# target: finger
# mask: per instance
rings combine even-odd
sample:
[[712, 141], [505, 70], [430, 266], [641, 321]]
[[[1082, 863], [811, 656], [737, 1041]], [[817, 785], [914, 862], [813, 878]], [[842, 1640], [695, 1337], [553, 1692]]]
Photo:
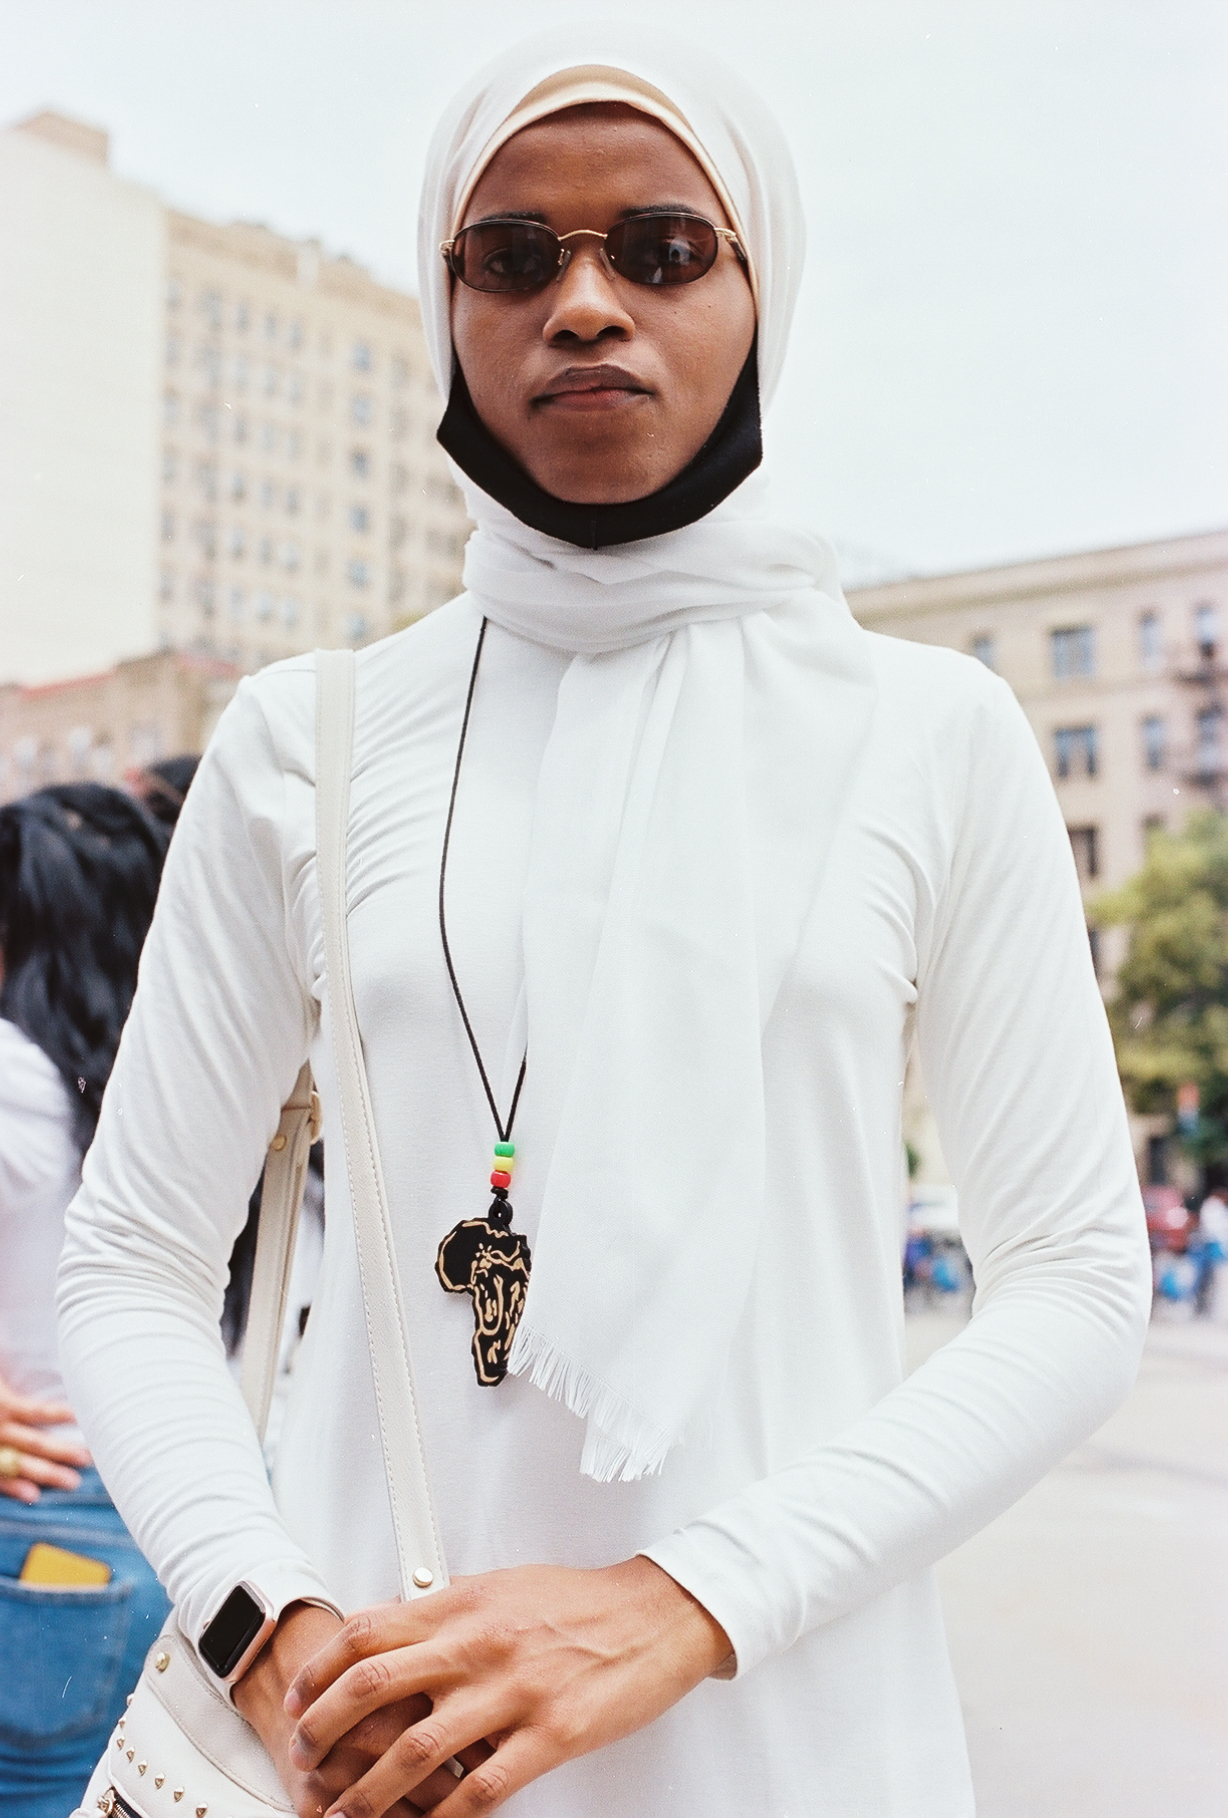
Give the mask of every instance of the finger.
[[370, 1656], [402, 1647], [431, 1633], [435, 1625], [424, 1625], [417, 1615], [424, 1603], [436, 1601], [434, 1597], [410, 1604], [390, 1603], [363, 1610], [350, 1617], [339, 1631], [300, 1669], [285, 1695], [284, 1708], [289, 1716], [298, 1717], [330, 1686], [347, 1671]]
[[25, 1478], [0, 1478], [0, 1493], [20, 1502], [30, 1504], [37, 1502], [41, 1494], [37, 1485]]
[[[20, 1454], [21, 1477], [35, 1484], [50, 1488], [74, 1490], [80, 1486], [80, 1477], [75, 1471], [30, 1454], [23, 1449]], [[21, 1479], [6, 1479], [5, 1482], [17, 1482]]]
[[65, 1425], [73, 1423], [75, 1417], [66, 1403], [50, 1402], [32, 1397], [26, 1397], [8, 1390], [0, 1398], [0, 1411], [7, 1417], [39, 1425]]
[[443, 1766], [460, 1750], [470, 1749], [504, 1721], [489, 1697], [482, 1701], [472, 1699], [463, 1704], [456, 1700], [442, 1701], [424, 1720], [408, 1729], [370, 1770], [338, 1799], [336, 1810], [347, 1818], [379, 1818], [398, 1797], [411, 1797], [414, 1803], [423, 1803], [427, 1781], [436, 1781], [446, 1799], [455, 1788], [455, 1777]]
[[289, 1746], [290, 1760], [299, 1770], [311, 1770], [343, 1738], [377, 1710], [437, 1687], [445, 1670], [436, 1650], [421, 1645], [377, 1654], [359, 1660], [315, 1699], [298, 1721]]
[[80, 1440], [60, 1437], [14, 1421], [9, 1421], [0, 1426], [0, 1444], [6, 1444], [28, 1454], [71, 1465], [86, 1466], [91, 1462], [90, 1455]]
[[[450, 1795], [432, 1810], [431, 1818], [479, 1818], [496, 1809], [515, 1793], [559, 1763], [532, 1729], [520, 1729], [490, 1754], [488, 1758], [458, 1783]], [[346, 1818], [366, 1818], [347, 1803], [344, 1807]], [[339, 1818], [335, 1812], [329, 1818]]]

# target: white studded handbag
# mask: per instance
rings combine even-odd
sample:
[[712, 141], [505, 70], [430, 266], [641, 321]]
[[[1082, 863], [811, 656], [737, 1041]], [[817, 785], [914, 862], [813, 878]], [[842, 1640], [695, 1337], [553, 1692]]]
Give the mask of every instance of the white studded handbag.
[[[317, 652], [316, 774], [317, 857], [339, 1106], [403, 1599], [427, 1595], [448, 1583], [428, 1477], [394, 1247], [352, 989], [345, 911], [346, 854], [353, 738], [354, 664], [351, 651]], [[122, 1818], [265, 1818], [294, 1811], [261, 1740], [231, 1703], [226, 1689], [203, 1664], [173, 1615], [151, 1649], [130, 1702], [73, 1818], [118, 1814]], [[263, 1435], [272, 1395], [294, 1243], [310, 1144], [319, 1130], [319, 1106], [305, 1065], [283, 1112], [267, 1158], [242, 1378], [243, 1393], [258, 1433]]]

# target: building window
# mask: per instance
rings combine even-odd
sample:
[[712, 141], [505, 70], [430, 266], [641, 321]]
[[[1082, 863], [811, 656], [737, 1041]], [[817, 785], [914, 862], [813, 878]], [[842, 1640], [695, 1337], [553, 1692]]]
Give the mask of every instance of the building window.
[[251, 319], [249, 302], [241, 300], [236, 303], [234, 313], [234, 327], [237, 332], [244, 333], [249, 329]]
[[286, 389], [289, 402], [296, 407], [301, 403], [304, 389], [302, 375], [297, 372], [293, 372], [288, 376]]
[[351, 470], [356, 477], [367, 478], [370, 472], [370, 459], [367, 450], [356, 448], [351, 451], [350, 462]]
[[289, 540], [283, 543], [281, 550], [281, 561], [283, 568], [290, 572], [298, 571], [301, 560], [301, 549], [297, 541]]
[[267, 536], [261, 539], [259, 546], [259, 557], [262, 564], [267, 565], [273, 561], [274, 547], [272, 539]]
[[350, 643], [357, 643], [367, 634], [368, 622], [364, 615], [357, 613], [347, 615], [345, 622], [345, 636]]
[[210, 289], [202, 292], [199, 301], [200, 310], [209, 326], [215, 330], [220, 329], [222, 322], [222, 294], [216, 290]]
[[982, 634], [973, 638], [971, 646], [971, 653], [975, 659], [991, 670], [995, 670], [995, 641], [991, 634]]
[[300, 614], [300, 602], [295, 596], [286, 596], [282, 602], [282, 617], [284, 625], [289, 629], [293, 629], [298, 625]]
[[287, 345], [292, 349], [296, 349], [301, 346], [303, 338], [303, 326], [301, 318], [295, 318], [287, 326]]
[[278, 325], [277, 318], [274, 313], [267, 313], [264, 320], [264, 331], [265, 337], [269, 342], [276, 341]]
[[373, 408], [373, 402], [369, 394], [361, 393], [356, 393], [352, 395], [351, 406], [351, 416], [354, 423], [364, 427], [372, 422]]
[[261, 483], [260, 490], [260, 504], [266, 509], [270, 509], [274, 506], [276, 499], [276, 490], [272, 479], [265, 478]]
[[408, 536], [408, 522], [402, 515], [391, 518], [389, 529], [389, 545], [391, 549], [396, 550], [402, 546]]
[[390, 364], [390, 379], [392, 384], [399, 387], [405, 383], [408, 377], [408, 364], [403, 354], [397, 354], [392, 357]]
[[1212, 777], [1220, 775], [1224, 769], [1222, 752], [1223, 734], [1223, 711], [1218, 705], [1199, 710], [1196, 723], [1196, 768], [1199, 776]]
[[1092, 725], [1056, 728], [1055, 739], [1058, 778], [1067, 779], [1077, 776], [1095, 777], [1098, 773], [1098, 749], [1097, 728]]
[[351, 528], [354, 532], [364, 533], [370, 531], [370, 518], [368, 508], [361, 504], [356, 503], [351, 505], [349, 512], [349, 520]]
[[168, 366], [178, 365], [181, 355], [182, 345], [180, 339], [173, 335], [167, 338], [165, 354], [165, 361]]
[[1146, 851], [1154, 835], [1164, 831], [1166, 825], [1165, 816], [1158, 814], [1145, 816], [1142, 823], [1142, 833], [1144, 853]]
[[1099, 979], [1101, 975], [1101, 942], [1099, 929], [1089, 924], [1087, 930], [1094, 975]]
[[390, 435], [393, 440], [402, 440], [406, 434], [408, 429], [408, 414], [402, 407], [397, 407], [391, 412], [390, 423]]
[[250, 375], [250, 364], [246, 356], [238, 356], [234, 362], [234, 384], [237, 391], [241, 393], [247, 391]]
[[183, 289], [181, 281], [175, 276], [168, 278], [167, 285], [166, 299], [168, 308], [173, 309], [178, 309], [182, 303]]
[[275, 607], [275, 596], [263, 590], [255, 596], [254, 606], [256, 618], [261, 622], [268, 622], [272, 617]]
[[237, 625], [242, 622], [244, 612], [245, 596], [243, 588], [238, 586], [232, 586], [229, 591], [229, 611], [232, 622]]
[[1151, 771], [1160, 771], [1165, 767], [1167, 743], [1166, 720], [1161, 716], [1153, 715], [1145, 718], [1142, 722], [1143, 747], [1145, 767]]
[[370, 582], [370, 570], [368, 564], [363, 560], [355, 558], [350, 560], [347, 566], [347, 574], [351, 584], [357, 588], [365, 588]]
[[286, 442], [286, 453], [291, 460], [297, 460], [301, 458], [303, 447], [303, 438], [301, 432], [294, 430], [287, 433]]
[[292, 487], [287, 490], [285, 500], [285, 509], [288, 515], [297, 515], [301, 508], [301, 492], [297, 487]]
[[246, 478], [243, 470], [232, 470], [229, 489], [231, 498], [235, 500], [243, 500], [246, 495]]
[[162, 477], [164, 482], [172, 482], [176, 479], [178, 466], [176, 452], [167, 448], [163, 451], [162, 462]]
[[164, 398], [163, 412], [164, 422], [167, 427], [174, 427], [179, 421], [179, 397], [172, 392], [168, 392]]
[[241, 445], [247, 443], [249, 427], [247, 417], [240, 413], [235, 413], [233, 421], [233, 438], [236, 444]]
[[362, 339], [354, 343], [352, 351], [352, 364], [355, 370], [367, 372], [372, 369], [372, 351], [370, 345]]
[[196, 582], [194, 591], [196, 599], [202, 610], [203, 615], [208, 618], [212, 617], [215, 603], [215, 593], [213, 581], [206, 577], [200, 577]]
[[1084, 885], [1098, 878], [1099, 872], [1098, 828], [1094, 826], [1068, 827], [1068, 832], [1080, 882]]
[[1208, 662], [1214, 657], [1219, 640], [1219, 616], [1216, 604], [1209, 602], [1201, 602], [1195, 608], [1195, 634], [1201, 656]]
[[244, 528], [240, 525], [233, 525], [230, 529], [228, 535], [228, 552], [232, 559], [242, 559], [246, 551], [246, 534]]
[[275, 452], [277, 447], [277, 429], [274, 423], [267, 421], [262, 424], [261, 432], [260, 445], [265, 452]]
[[175, 517], [173, 512], [169, 510], [164, 510], [161, 515], [161, 537], [164, 542], [173, 541], [175, 536]]
[[408, 469], [402, 463], [394, 463], [389, 469], [389, 486], [391, 492], [396, 493], [404, 490], [408, 483]]
[[1149, 671], [1154, 671], [1162, 667], [1163, 653], [1160, 616], [1155, 610], [1146, 610], [1139, 619], [1139, 650], [1142, 666]]
[[163, 569], [160, 575], [159, 596], [162, 601], [170, 601], [174, 595], [174, 575], [172, 571]]
[[1058, 679], [1088, 678], [1095, 674], [1094, 630], [1089, 625], [1052, 630], [1050, 634], [1053, 676]]

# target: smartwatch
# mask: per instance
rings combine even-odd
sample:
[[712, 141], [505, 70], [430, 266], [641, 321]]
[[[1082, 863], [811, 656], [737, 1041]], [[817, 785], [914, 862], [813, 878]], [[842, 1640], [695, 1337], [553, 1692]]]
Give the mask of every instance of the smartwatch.
[[241, 1582], [229, 1594], [200, 1636], [197, 1652], [213, 1673], [227, 1685], [235, 1684], [248, 1669], [276, 1628], [277, 1616], [269, 1602], [257, 1588], [246, 1582]]

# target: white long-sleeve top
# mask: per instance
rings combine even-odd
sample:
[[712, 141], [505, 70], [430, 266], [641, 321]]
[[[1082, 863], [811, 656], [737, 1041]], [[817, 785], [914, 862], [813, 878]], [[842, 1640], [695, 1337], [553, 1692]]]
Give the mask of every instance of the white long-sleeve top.
[[[591, 1567], [644, 1551], [697, 1596], [728, 1630], [740, 1668], [734, 1683], [705, 1683], [648, 1730], [548, 1775], [510, 1802], [524, 1818], [841, 1814], [878, 1818], [961, 1818], [973, 1808], [961, 1723], [930, 1566], [1004, 1507], [1111, 1412], [1133, 1382], [1151, 1289], [1142, 1211], [1106, 1020], [1092, 970], [1070, 847], [1035, 740], [1007, 688], [977, 664], [947, 651], [873, 637], [877, 714], [805, 933], [765, 1034], [768, 1198], [759, 1247], [726, 1259], [752, 1279], [711, 1444], [677, 1448], [658, 1477], [602, 1485], [580, 1476], [581, 1423], [522, 1380], [481, 1389], [471, 1368], [469, 1299], [442, 1293], [433, 1271], [437, 1243], [458, 1219], [484, 1211], [493, 1126], [442, 963], [436, 907], [442, 830], [478, 616], [464, 599], [360, 656], [348, 879], [354, 983], [422, 1400], [426, 1443], [450, 1568], [464, 1574], [536, 1560]], [[277, 1604], [312, 1595], [350, 1609], [395, 1595], [396, 1577], [329, 1052], [319, 1030], [326, 993], [314, 844], [314, 664], [302, 657], [244, 683], [207, 752], [172, 846], [136, 999], [70, 1222], [60, 1286], [62, 1356], [70, 1392], [110, 1490], [196, 1637], [237, 1579], [256, 1580]], [[467, 1005], [504, 1105], [519, 1063], [520, 903], [537, 775], [566, 658], [491, 627], [479, 677], [449, 862], [449, 934]], [[270, 1489], [217, 1333], [227, 1258], [282, 1101], [309, 1050], [324, 1100], [328, 1212], [324, 1261]], [[978, 1295], [968, 1329], [905, 1381], [899, 1249], [901, 1086], [914, 1033], [959, 1196]], [[528, 1142], [517, 1155], [516, 1222], [532, 1243], [545, 1163]], [[618, 1192], [618, 1131], [597, 1164]], [[533, 1128], [529, 1063], [522, 1127]]]
[[54, 1298], [57, 1264], [63, 1246], [65, 1212], [80, 1183], [80, 1153], [72, 1137], [72, 1107], [63, 1079], [49, 1057], [15, 1024], [0, 1018], [0, 1378], [19, 1394], [58, 1402], [64, 1395], [58, 1358]]

